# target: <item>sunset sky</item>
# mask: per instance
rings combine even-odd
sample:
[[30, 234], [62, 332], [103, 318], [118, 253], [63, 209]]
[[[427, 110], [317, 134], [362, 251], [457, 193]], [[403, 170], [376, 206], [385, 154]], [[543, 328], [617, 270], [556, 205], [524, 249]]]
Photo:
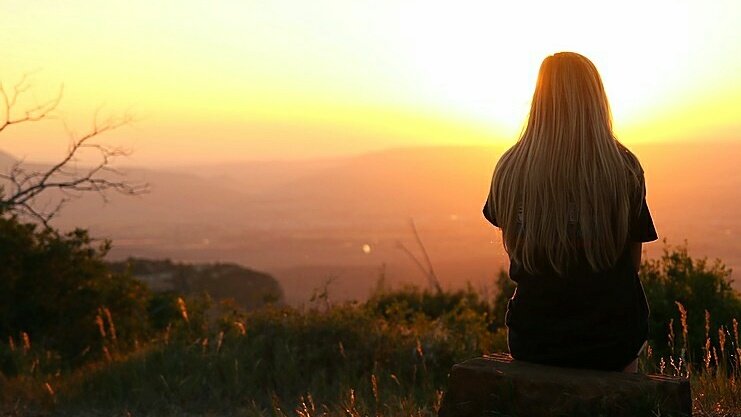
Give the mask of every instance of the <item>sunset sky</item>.
[[[139, 121], [105, 138], [134, 149], [130, 164], [178, 165], [186, 163], [326, 156], [411, 145], [512, 143], [526, 114], [540, 61], [550, 53], [565, 50], [580, 52], [593, 60], [602, 75], [612, 104], [618, 136], [627, 144], [643, 141], [738, 140], [741, 126], [741, 2], [734, 0], [610, 1], [381, 1], [314, 0], [214, 1], [199, 0], [102, 2], [81, 0], [0, 1], [1, 46], [0, 79], [7, 90], [27, 71], [34, 71], [32, 96], [39, 101], [52, 96], [64, 83], [64, 97], [58, 115], [78, 132], [86, 130], [96, 107], [103, 106], [102, 113], [118, 114], [130, 108]], [[31, 160], [51, 160], [65, 150], [68, 141], [59, 119], [31, 126], [10, 128], [0, 134], [0, 149]]]

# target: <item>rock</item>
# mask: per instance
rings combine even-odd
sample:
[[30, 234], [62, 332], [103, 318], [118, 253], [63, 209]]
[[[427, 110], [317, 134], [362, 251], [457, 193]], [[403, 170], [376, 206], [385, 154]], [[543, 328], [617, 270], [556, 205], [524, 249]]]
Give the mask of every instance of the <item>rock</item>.
[[513, 360], [508, 354], [495, 354], [469, 360], [453, 366], [439, 412], [437, 417], [465, 417], [502, 416], [523, 417], [586, 416], [634, 417], [645, 416], [690, 416], [692, 403], [689, 382], [687, 378], [553, 367]]

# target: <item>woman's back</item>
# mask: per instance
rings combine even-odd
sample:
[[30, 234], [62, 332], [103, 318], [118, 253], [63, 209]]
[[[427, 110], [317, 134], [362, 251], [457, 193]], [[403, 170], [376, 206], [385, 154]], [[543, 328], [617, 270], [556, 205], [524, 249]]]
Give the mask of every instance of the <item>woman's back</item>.
[[593, 63], [578, 54], [561, 53], [546, 58], [541, 67], [527, 126], [518, 143], [505, 153], [497, 165], [483, 215], [494, 225], [502, 228], [504, 244], [510, 257], [510, 277], [519, 284], [508, 306], [506, 321], [511, 354], [517, 359], [555, 365], [615, 370], [621, 370], [634, 359], [647, 337], [648, 306], [637, 273], [632, 253], [634, 242], [646, 242], [657, 238], [646, 202], [643, 172], [636, 157], [613, 137], [606, 95]]

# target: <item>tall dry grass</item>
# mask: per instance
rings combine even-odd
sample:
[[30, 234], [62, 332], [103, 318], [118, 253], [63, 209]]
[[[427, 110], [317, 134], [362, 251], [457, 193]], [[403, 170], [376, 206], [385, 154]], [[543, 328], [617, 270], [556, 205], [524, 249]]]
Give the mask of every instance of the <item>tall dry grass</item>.
[[[13, 351], [19, 372], [14, 378], [4, 378], [2, 396], [5, 410], [19, 414], [32, 412], [69, 414], [178, 415], [185, 412], [245, 415], [381, 415], [435, 415], [450, 366], [454, 363], [487, 352], [503, 348], [501, 334], [488, 331], [490, 317], [475, 310], [484, 305], [474, 292], [430, 294], [408, 290], [403, 300], [335, 305], [328, 308], [270, 308], [247, 314], [227, 314], [210, 323], [208, 328], [195, 329], [186, 319], [189, 310], [184, 300], [179, 303], [183, 314], [157, 338], [132, 353], [118, 354], [112, 339], [111, 320], [102, 312], [94, 320], [109, 352], [105, 359], [69, 373], [55, 371], [53, 360], [43, 372], [30, 363], [43, 362], [43, 353], [30, 349]], [[409, 300], [421, 299], [429, 309], [425, 312], [411, 308]]]
[[[171, 416], [184, 414], [299, 417], [340, 416], [431, 416], [437, 413], [451, 364], [479, 355], [507, 349], [504, 332], [492, 328], [494, 307], [474, 290], [441, 293], [407, 289], [382, 294], [366, 302], [308, 308], [268, 308], [250, 313], [228, 312], [204, 327], [193, 327], [188, 314], [195, 314], [184, 299], [178, 302], [181, 314], [157, 339], [144, 343], [133, 353], [116, 350], [114, 318], [101, 307], [95, 321], [108, 352], [102, 360], [71, 372], [64, 372], [54, 354], [37, 350], [27, 334], [8, 339], [1, 349], [9, 349], [17, 374], [0, 378], [4, 414], [9, 415], [134, 415]], [[741, 378], [738, 322], [712, 329], [710, 313], [687, 311], [682, 303], [676, 302], [678, 318], [666, 324], [670, 355], [655, 357], [655, 346], [649, 345], [639, 360], [640, 371], [688, 377], [692, 384], [694, 411], [697, 416], [741, 416]], [[692, 363], [688, 315], [704, 313], [706, 325], [702, 364]]]
[[707, 310], [704, 311], [705, 327], [705, 344], [702, 350], [703, 361], [700, 365], [689, 360], [693, 353], [688, 342], [689, 338], [688, 314], [690, 314], [680, 302], [675, 301], [679, 315], [681, 332], [679, 341], [675, 335], [675, 324], [672, 319], [668, 324], [667, 336], [671, 354], [667, 357], [652, 357], [652, 348], [647, 349], [640, 361], [643, 372], [685, 377], [690, 379], [693, 397], [693, 416], [741, 416], [741, 347], [739, 343], [739, 332], [738, 319], [734, 318], [730, 329], [723, 325], [716, 329], [710, 328], [711, 316]]

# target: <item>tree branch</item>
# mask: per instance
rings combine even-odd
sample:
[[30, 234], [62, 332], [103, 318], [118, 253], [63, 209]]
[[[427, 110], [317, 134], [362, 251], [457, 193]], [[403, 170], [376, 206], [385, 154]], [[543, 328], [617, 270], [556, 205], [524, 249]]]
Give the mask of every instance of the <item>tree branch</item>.
[[[71, 141], [67, 152], [61, 160], [46, 169], [30, 170], [23, 160], [14, 162], [5, 173], [0, 173], [0, 214], [7, 212], [29, 217], [49, 227], [49, 222], [58, 215], [65, 204], [73, 198], [77, 198], [88, 192], [96, 192], [107, 202], [107, 192], [111, 191], [126, 195], [140, 195], [149, 191], [149, 184], [123, 180], [124, 173], [116, 169], [112, 165], [116, 158], [130, 155], [130, 151], [122, 148], [105, 145], [95, 141], [100, 135], [131, 123], [134, 118], [128, 113], [99, 122], [100, 107], [93, 114], [92, 126], [88, 132], [78, 138], [65, 126]], [[54, 98], [21, 111], [21, 116], [15, 116], [19, 96], [30, 89], [27, 73], [14, 87], [10, 95], [0, 83], [0, 109], [3, 113], [3, 117], [0, 121], [0, 132], [12, 124], [42, 120], [50, 117], [62, 99], [63, 87]], [[58, 199], [52, 204], [47, 204], [42, 208], [37, 205], [37, 197], [50, 190], [60, 190], [64, 196]], [[77, 164], [80, 154], [85, 151], [93, 151], [97, 153], [98, 162], [86, 168], [78, 169]]]
[[32, 122], [50, 118], [52, 113], [58, 106], [63, 96], [64, 84], [60, 85], [60, 89], [56, 96], [44, 102], [36, 104], [28, 108], [21, 110], [22, 114], [14, 117], [14, 110], [17, 105], [19, 97], [31, 89], [31, 84], [28, 79], [29, 73], [22, 75], [22, 79], [13, 86], [13, 92], [9, 95], [0, 81], [0, 98], [2, 103], [1, 107], [3, 112], [2, 119], [0, 119], [0, 132], [11, 125], [26, 122]]
[[434, 271], [430, 258], [424, 245], [420, 237], [415, 224], [413, 218], [410, 218], [410, 224], [415, 237], [415, 239], [422, 252], [426, 265], [421, 262], [404, 244], [397, 240], [397, 247], [401, 249], [414, 261], [417, 266], [427, 278], [429, 284], [436, 292], [441, 293], [442, 289], [436, 274]]

